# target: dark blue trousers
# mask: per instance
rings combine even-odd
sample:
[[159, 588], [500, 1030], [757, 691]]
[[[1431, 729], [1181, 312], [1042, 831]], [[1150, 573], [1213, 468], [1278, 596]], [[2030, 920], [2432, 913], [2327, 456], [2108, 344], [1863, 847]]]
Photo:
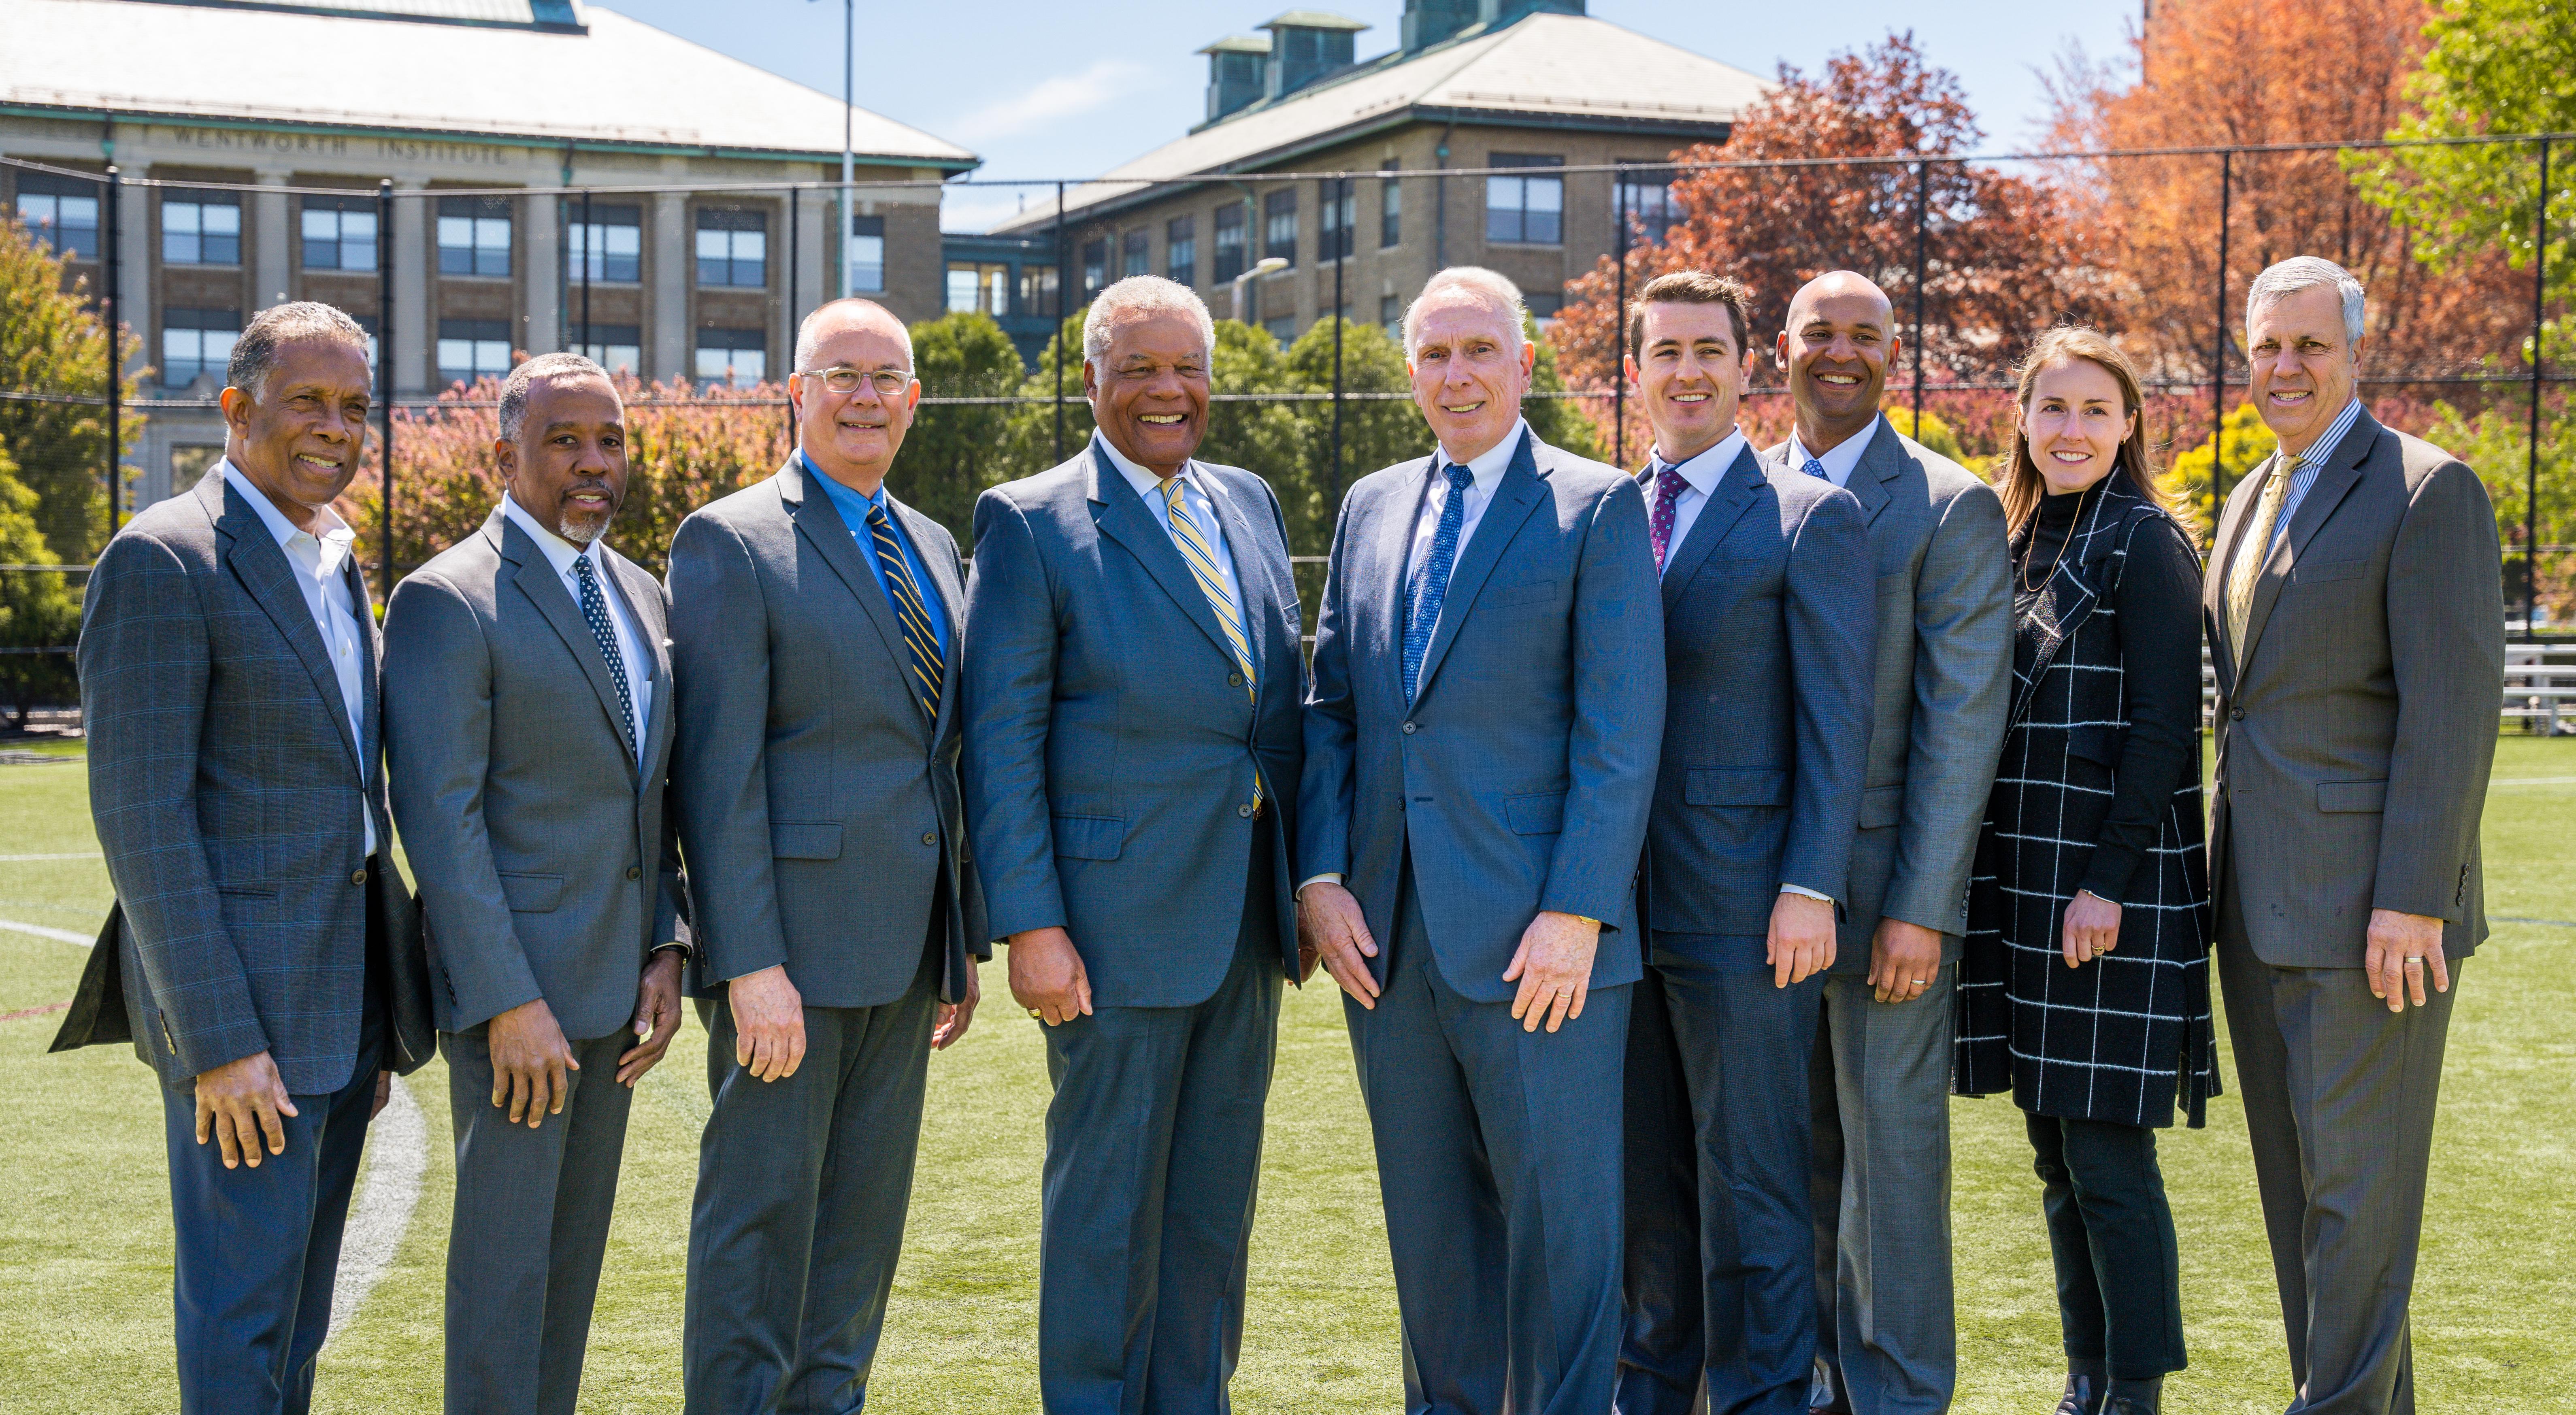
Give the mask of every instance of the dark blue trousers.
[[1344, 999], [1355, 1057], [1372, 1129], [1400, 1308], [1407, 1415], [1597, 1415], [1611, 1406], [1620, 1339], [1621, 1079], [1632, 987], [1592, 990], [1583, 1015], [1553, 1033], [1524, 1031], [1506, 1003], [1479, 1003], [1458, 992], [1439, 972], [1407, 868], [1402, 878], [1397, 935], [1384, 959], [1384, 988], [1373, 1011]]
[[1806, 1410], [1818, 1322], [1809, 1177], [1811, 1131], [1807, 1076], [1823, 983], [1821, 974], [1782, 990], [1762, 960], [1763, 940], [1685, 938], [1661, 933], [1630, 1019], [1626, 1081], [1626, 1323], [1617, 1415], [1678, 1415], [1691, 1409], [1704, 1379], [1709, 1415], [1799, 1415]]
[[178, 1381], [183, 1415], [303, 1415], [311, 1405], [316, 1357], [326, 1339], [343, 1228], [360, 1162], [382, 1052], [381, 1006], [371, 985], [357, 1061], [350, 1080], [334, 1093], [292, 1096], [298, 1115], [285, 1119], [285, 1153], [263, 1156], [259, 1167], [224, 1168], [219, 1140], [196, 1143], [194, 1085], [162, 1088], [175, 1236], [174, 1294]]

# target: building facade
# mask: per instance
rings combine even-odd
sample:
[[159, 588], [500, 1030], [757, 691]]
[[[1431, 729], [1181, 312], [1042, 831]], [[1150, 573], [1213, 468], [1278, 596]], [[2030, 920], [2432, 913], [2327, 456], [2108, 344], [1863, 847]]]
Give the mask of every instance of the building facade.
[[[516, 355], [572, 348], [648, 379], [748, 382], [784, 375], [801, 313], [845, 290], [872, 295], [909, 321], [935, 316], [944, 305], [938, 183], [977, 162], [967, 150], [862, 110], [852, 116], [858, 167], [845, 222], [839, 182], [843, 103], [603, 9], [562, 0], [337, 0], [328, 7], [148, 0], [0, 0], [0, 155], [56, 170], [0, 167], [0, 201], [98, 292], [113, 256], [124, 321], [139, 339], [148, 400], [211, 399], [243, 320], [276, 302], [313, 298], [345, 308], [375, 335], [392, 316], [389, 353], [397, 398], [416, 398], [508, 368]], [[154, 406], [134, 459], [138, 505], [168, 495], [221, 452], [221, 419], [210, 407]], [[258, 67], [276, 54], [325, 57], [284, 84]], [[97, 177], [112, 164], [125, 181], [112, 189]]]

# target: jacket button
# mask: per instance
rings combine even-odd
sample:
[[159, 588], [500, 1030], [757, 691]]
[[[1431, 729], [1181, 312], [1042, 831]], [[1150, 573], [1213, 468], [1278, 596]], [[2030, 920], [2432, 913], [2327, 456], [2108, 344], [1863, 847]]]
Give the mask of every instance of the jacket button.
[[1254, 808], [1248, 803], [1238, 805], [1238, 817], [1249, 818], [1254, 814]]
[[1244, 680], [1240, 672], [1230, 673], [1228, 682], [1230, 686], [1243, 686]]
[[1417, 730], [1417, 724], [1411, 721], [1407, 721], [1402, 724], [1401, 731], [1407, 735], [1413, 735]]
[[2241, 707], [2231, 706], [2227, 712], [2231, 721], [2243, 720], [2245, 713]]
[[936, 832], [924, 832], [921, 838], [921, 843], [926, 846], [935, 846], [937, 842]]
[[367, 871], [363, 867], [352, 872], [350, 882], [354, 885], [363, 885], [367, 880]]
[[630, 881], [640, 880], [640, 867], [631, 865], [625, 870], [625, 878]]

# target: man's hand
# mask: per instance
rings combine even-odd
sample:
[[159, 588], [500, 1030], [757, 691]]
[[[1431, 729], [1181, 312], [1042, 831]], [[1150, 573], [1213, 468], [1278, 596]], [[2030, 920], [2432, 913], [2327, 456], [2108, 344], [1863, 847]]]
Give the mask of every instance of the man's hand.
[[630, 1088], [663, 1057], [679, 1031], [681, 1014], [680, 1003], [681, 953], [675, 949], [660, 949], [651, 954], [639, 978], [638, 1005], [631, 1025], [639, 1043], [621, 1055], [615, 1079]]
[[196, 1143], [206, 1144], [211, 1136], [219, 1142], [225, 1168], [236, 1168], [245, 1162], [254, 1169], [260, 1165], [263, 1135], [268, 1154], [284, 1154], [286, 1136], [281, 1117], [298, 1116], [269, 1052], [263, 1051], [202, 1072], [194, 1079]]
[[1768, 927], [1766, 960], [1775, 970], [1775, 987], [1786, 988], [1831, 967], [1837, 955], [1837, 923], [1834, 903], [1784, 890], [1777, 896]]
[[1554, 911], [1541, 911], [1526, 928], [1512, 960], [1502, 976], [1504, 981], [1520, 983], [1510, 1015], [1523, 1022], [1525, 1031], [1536, 1031], [1543, 1018], [1548, 1032], [1556, 1032], [1567, 1019], [1582, 1015], [1601, 923]]
[[1308, 958], [1317, 959], [1346, 994], [1365, 1008], [1373, 1009], [1381, 989], [1366, 960], [1379, 954], [1357, 899], [1339, 882], [1318, 879], [1307, 884], [1297, 895], [1297, 909], [1301, 967]]
[[729, 980], [727, 1003], [736, 1031], [736, 1060], [760, 1081], [771, 1082], [793, 1075], [807, 1050], [801, 995], [780, 964]]
[[370, 1105], [369, 1116], [370, 1122], [380, 1114], [390, 1102], [391, 1089], [394, 1079], [394, 1072], [387, 1070], [380, 1070], [377, 1074], [374, 1095]]
[[1940, 932], [1890, 917], [1883, 917], [1874, 935], [1869, 980], [1876, 1001], [1902, 1004], [1920, 996], [1936, 978], [1942, 963], [1942, 937]]
[[966, 957], [966, 990], [962, 1001], [954, 1004], [939, 1004], [930, 1044], [934, 1051], [943, 1050], [960, 1040], [968, 1030], [974, 1012], [980, 1000], [980, 960], [970, 953]]
[[1053, 1027], [1092, 1012], [1091, 992], [1083, 962], [1066, 929], [1046, 927], [1009, 936], [1008, 981], [1014, 1000]]
[[539, 1127], [546, 1114], [559, 1114], [569, 1093], [569, 1073], [580, 1069], [560, 1028], [542, 997], [496, 1015], [488, 1024], [488, 1046], [493, 1069], [492, 1104], [506, 1108], [510, 1124], [525, 1121], [531, 1130]]
[[2442, 948], [2443, 920], [2386, 909], [2373, 909], [2367, 931], [2366, 974], [2373, 995], [2386, 1001], [2391, 1013], [2402, 1013], [2409, 999], [2419, 1008], [2427, 1005], [2426, 976], [2429, 971], [2436, 992], [2447, 993], [2450, 979]]
[[2062, 949], [2068, 968], [2076, 968], [2116, 949], [2123, 906], [2093, 894], [2088, 890], [2079, 890], [2068, 905], [2063, 918]]

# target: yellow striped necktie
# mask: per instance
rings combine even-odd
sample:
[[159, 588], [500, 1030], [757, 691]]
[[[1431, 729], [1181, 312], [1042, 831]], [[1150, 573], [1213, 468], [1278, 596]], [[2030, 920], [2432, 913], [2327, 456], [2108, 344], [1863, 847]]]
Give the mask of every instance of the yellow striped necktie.
[[897, 617], [905, 647], [912, 687], [925, 715], [935, 723], [943, 687], [944, 663], [918, 587], [883, 507], [871, 505], [866, 514], [866, 522], [888, 596]]
[[[1211, 546], [1186, 504], [1184, 479], [1177, 475], [1160, 480], [1158, 488], [1167, 506], [1170, 534], [1215, 614], [1235, 660], [1248, 696], [1257, 705], [1257, 686], [1246, 629], [1228, 593]], [[1257, 809], [1264, 796], [1256, 773], [1254, 803]]]
[[2250, 523], [2236, 548], [2226, 587], [2225, 605], [2228, 614], [2229, 648], [2235, 655], [2240, 671], [2244, 664], [2244, 643], [2254, 591], [2270, 552], [2281, 511], [2292, 480], [2304, 459], [2283, 453], [2261, 491]]

